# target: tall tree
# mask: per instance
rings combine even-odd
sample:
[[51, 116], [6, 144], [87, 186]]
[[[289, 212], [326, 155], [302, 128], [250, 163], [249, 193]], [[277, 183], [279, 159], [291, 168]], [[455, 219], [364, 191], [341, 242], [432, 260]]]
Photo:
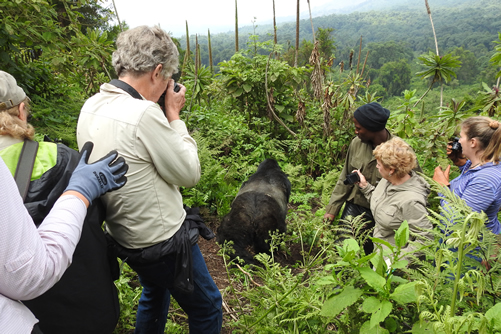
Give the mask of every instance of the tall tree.
[[300, 0], [297, 0], [296, 20], [296, 33], [295, 50], [294, 63], [294, 67], [296, 67], [298, 66], [298, 62], [299, 42], [299, 37], [300, 17]]
[[[273, 0], [273, 17], [274, 35], [274, 46], [278, 45], [277, 44], [277, 28], [276, 23], [275, 6], [275, 0]], [[275, 53], [275, 59], [278, 59], [278, 54], [276, 50]]]
[[425, 4], [427, 11], [428, 15], [430, 19], [431, 24], [434, 37], [436, 49], [436, 53], [438, 57], [439, 53], [439, 52], [437, 39], [436, 34], [432, 17], [430, 8], [428, 2], [428, 0], [425, 0]]
[[237, 4], [237, 0], [235, 0], [235, 52], [238, 52], [239, 50], [238, 32], [238, 13]]
[[411, 68], [407, 60], [403, 59], [395, 62], [389, 62], [384, 65], [379, 71], [378, 79], [376, 83], [380, 83], [384, 87], [386, 88], [388, 95], [393, 96], [401, 95], [404, 90], [408, 89], [411, 81]]
[[313, 38], [314, 45], [316, 42], [315, 32], [313, 24], [311, 11], [310, 0], [307, 0], [309, 11], [309, 15], [310, 19], [311, 27]]
[[423, 71], [416, 73], [424, 79], [431, 78], [430, 85], [426, 91], [414, 105], [415, 107], [422, 99], [431, 89], [435, 83], [440, 83], [441, 87], [441, 100], [440, 107], [442, 107], [443, 87], [443, 83], [446, 83], [450, 81], [452, 77], [456, 77], [456, 73], [452, 69], [460, 67], [462, 61], [459, 61], [457, 56], [452, 56], [451, 54], [447, 54], [441, 57], [437, 55], [430, 51], [429, 53], [421, 56], [417, 59], [421, 60], [424, 66], [428, 68]]

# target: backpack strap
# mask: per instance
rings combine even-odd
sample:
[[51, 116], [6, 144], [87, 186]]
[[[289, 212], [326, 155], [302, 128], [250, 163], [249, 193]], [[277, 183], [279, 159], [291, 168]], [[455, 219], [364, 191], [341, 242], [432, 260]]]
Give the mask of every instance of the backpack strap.
[[114, 80], [111, 80], [110, 84], [115, 86], [123, 90], [133, 97], [133, 98], [142, 100], [143, 99], [136, 89], [135, 89], [131, 86], [125, 82], [117, 79], [112, 79]]
[[24, 201], [26, 197], [31, 179], [32, 174], [35, 160], [37, 154], [39, 143], [36, 141], [25, 139], [21, 153], [18, 162], [14, 178], [18, 187], [21, 196]]

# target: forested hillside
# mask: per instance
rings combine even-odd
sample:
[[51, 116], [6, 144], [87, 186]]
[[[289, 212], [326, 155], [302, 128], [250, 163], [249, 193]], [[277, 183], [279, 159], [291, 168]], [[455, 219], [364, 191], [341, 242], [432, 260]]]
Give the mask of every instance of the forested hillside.
[[[379, 10], [363, 11], [346, 14], [334, 14], [312, 18], [314, 28], [333, 29], [332, 36], [336, 43], [337, 47], [335, 54], [337, 61], [346, 60], [351, 49], [357, 48], [360, 36], [364, 37], [364, 43], [394, 41], [398, 43], [404, 43], [414, 51], [422, 53], [434, 48], [433, 36], [424, 1], [411, 1], [407, 0], [388, 4], [389, 10]], [[498, 29], [501, 25], [501, 1], [446, 1], [436, 6], [430, 2], [440, 50], [448, 50], [458, 46], [473, 52], [477, 58], [485, 57], [494, 47], [492, 41], [496, 39]], [[227, 60], [233, 55], [235, 49], [234, 31], [223, 34], [218, 34], [211, 36], [213, 59], [214, 64]], [[255, 31], [249, 26], [239, 29], [239, 45], [246, 45], [249, 35], [254, 34], [258, 35], [260, 41], [273, 39], [273, 27], [269, 25], [260, 26], [258, 21]], [[294, 45], [296, 31], [295, 21], [287, 23], [278, 24], [277, 29], [278, 43], [283, 46], [284, 51]], [[313, 37], [309, 20], [300, 20], [300, 40], [312, 41]], [[202, 63], [208, 66], [207, 36], [197, 36], [201, 47]], [[361, 5], [361, 10], [371, 8], [377, 3], [384, 9], [384, 1], [368, 1], [366, 5]], [[181, 40], [181, 45], [186, 46], [185, 35]], [[191, 45], [195, 43], [195, 36], [190, 36]], [[393, 6], [400, 6], [396, 10]]]

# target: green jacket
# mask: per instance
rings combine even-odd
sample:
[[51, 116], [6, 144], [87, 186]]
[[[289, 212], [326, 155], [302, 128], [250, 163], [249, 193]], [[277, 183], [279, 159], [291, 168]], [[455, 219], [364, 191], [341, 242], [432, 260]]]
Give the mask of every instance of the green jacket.
[[[345, 164], [333, 191], [328, 205], [325, 212], [337, 216], [344, 203], [348, 201], [368, 209], [371, 207], [369, 203], [357, 185], [344, 185], [343, 181], [345, 180], [347, 175], [351, 173], [354, 169], [359, 169], [369, 183], [376, 186], [382, 178], [376, 166], [377, 162], [373, 154], [374, 149], [371, 144], [364, 143], [356, 136], [350, 144], [346, 157]], [[395, 136], [388, 132], [388, 140]], [[418, 166], [415, 170], [422, 171], [418, 164]]]

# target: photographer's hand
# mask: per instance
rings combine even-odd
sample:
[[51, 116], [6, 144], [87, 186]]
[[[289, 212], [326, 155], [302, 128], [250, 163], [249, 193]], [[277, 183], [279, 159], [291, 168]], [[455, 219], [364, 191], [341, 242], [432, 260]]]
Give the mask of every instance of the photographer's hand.
[[353, 172], [357, 172], [358, 176], [359, 174], [360, 182], [359, 180], [358, 185], [361, 189], [365, 189], [363, 188], [367, 187], [368, 183], [366, 179], [362, 173], [358, 170], [354, 170]]
[[450, 185], [449, 180], [450, 166], [449, 164], [445, 171], [444, 172], [440, 166], [437, 166], [434, 171], [433, 180], [437, 182], [443, 186], [448, 186]]
[[170, 79], [168, 84], [166, 93], [165, 98], [165, 114], [169, 122], [180, 119], [179, 115], [185, 103], [185, 97], [186, 87], [178, 83], [180, 87], [180, 91], [176, 93], [174, 90], [174, 80]]
[[452, 150], [452, 141], [447, 142], [447, 154], [448, 158], [452, 161], [455, 166], [460, 167], [464, 165], [467, 161], [466, 157], [462, 154], [462, 149], [458, 150]]

